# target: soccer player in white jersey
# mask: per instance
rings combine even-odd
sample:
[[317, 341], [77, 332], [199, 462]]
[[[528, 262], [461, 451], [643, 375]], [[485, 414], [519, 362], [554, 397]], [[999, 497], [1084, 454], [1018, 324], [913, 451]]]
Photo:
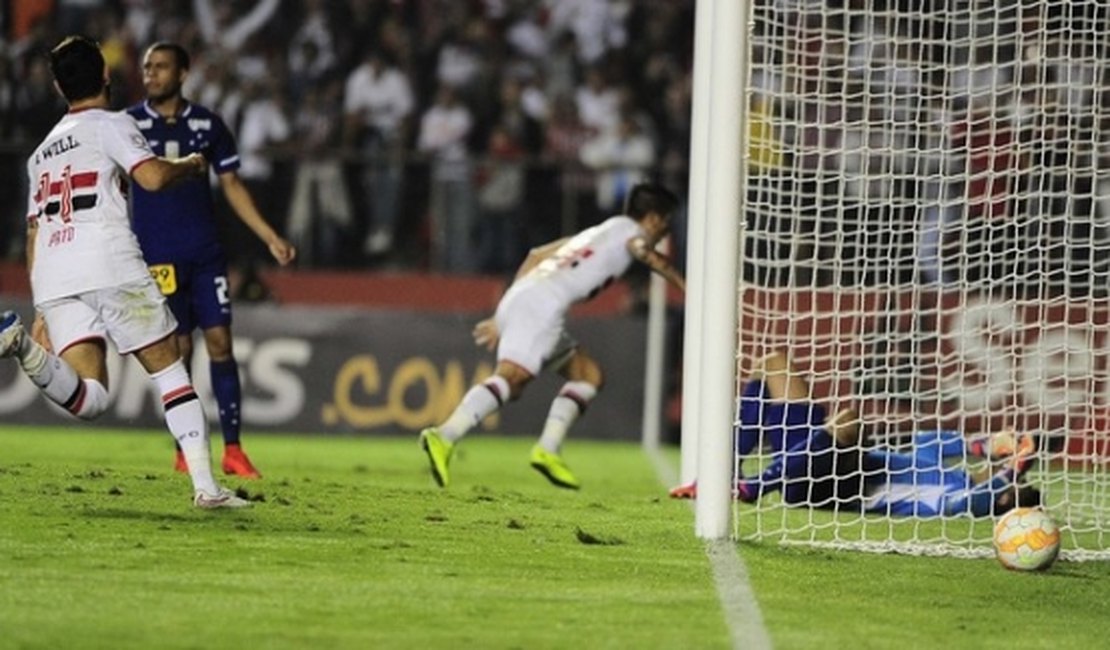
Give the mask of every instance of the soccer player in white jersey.
[[449, 484], [448, 466], [455, 444], [480, 421], [520, 395], [528, 383], [544, 368], [555, 369], [567, 380], [552, 403], [540, 439], [531, 451], [530, 465], [559, 487], [578, 489], [580, 484], [559, 453], [567, 431], [604, 385], [601, 365], [565, 333], [565, 318], [572, 304], [590, 299], [626, 272], [634, 260], [641, 262], [684, 291], [684, 279], [654, 247], [668, 233], [670, 221], [679, 205], [677, 197], [662, 186], [646, 183], [635, 186], [628, 194], [624, 214], [615, 216], [572, 237], [561, 239], [531, 250], [499, 304], [494, 317], [480, 322], [472, 332], [477, 343], [497, 352], [497, 364], [494, 374], [468, 391], [449, 418], [440, 425], [421, 431], [420, 443], [428, 456], [433, 477], [441, 487]]
[[[51, 400], [79, 419], [93, 419], [106, 410], [108, 402], [105, 338], [111, 339], [121, 354], [133, 353], [155, 382], [161, 394], [167, 426], [184, 451], [194, 488], [194, 504], [201, 508], [236, 508], [250, 503], [217, 484], [211, 468], [207, 421], [180, 356], [174, 334], [176, 323], [150, 275], [130, 225], [124, 187], [128, 178], [149, 191], [207, 171], [207, 161], [198, 153], [173, 161], [156, 157], [129, 115], [108, 111], [108, 70], [97, 43], [80, 36], [69, 36], [50, 52], [50, 64], [58, 90], [70, 108], [29, 158], [28, 263], [36, 312], [35, 337], [27, 334], [17, 314], [10, 311], [0, 315], [0, 357], [15, 357], [32, 382]], [[36, 341], [47, 333], [54, 354]]]

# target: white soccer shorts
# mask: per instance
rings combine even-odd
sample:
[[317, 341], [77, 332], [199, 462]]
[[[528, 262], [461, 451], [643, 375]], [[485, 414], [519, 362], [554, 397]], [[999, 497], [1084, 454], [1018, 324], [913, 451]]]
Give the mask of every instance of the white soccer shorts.
[[550, 298], [536, 291], [510, 291], [499, 305], [494, 318], [500, 334], [496, 360], [510, 362], [528, 371], [531, 375], [536, 376], [544, 367], [557, 369], [566, 362], [577, 347], [577, 342], [567, 334], [564, 328], [565, 316], [561, 310], [551, 308]]
[[71, 296], [50, 300], [36, 306], [44, 315], [49, 335], [55, 354], [59, 354], [67, 348], [82, 341], [107, 338], [113, 342], [120, 354], [127, 354], [144, 348], [168, 336], [176, 330], [177, 322], [167, 306], [165, 299], [152, 280], [148, 279], [114, 287], [95, 290]]

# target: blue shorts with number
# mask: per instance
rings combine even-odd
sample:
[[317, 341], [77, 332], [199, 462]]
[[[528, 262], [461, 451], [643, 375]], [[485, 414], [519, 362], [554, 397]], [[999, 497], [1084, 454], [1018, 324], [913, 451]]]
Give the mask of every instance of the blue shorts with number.
[[173, 264], [177, 284], [176, 291], [166, 296], [169, 305], [178, 322], [177, 334], [190, 334], [195, 328], [206, 329], [218, 326], [230, 326], [232, 320], [226, 258], [220, 249], [210, 249], [193, 257], [160, 262], [148, 260], [150, 264], [161, 263]]

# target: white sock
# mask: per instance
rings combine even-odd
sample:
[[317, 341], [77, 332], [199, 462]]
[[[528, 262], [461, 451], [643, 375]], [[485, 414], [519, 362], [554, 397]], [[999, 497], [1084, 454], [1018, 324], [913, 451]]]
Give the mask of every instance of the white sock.
[[85, 385], [72, 367], [60, 358], [50, 353], [25, 333], [18, 353], [20, 365], [29, 378], [49, 400], [59, 405], [74, 415], [78, 415], [87, 390]]
[[71, 408], [71, 413], [83, 420], [91, 420], [96, 418], [106, 411], [109, 405], [109, 397], [107, 389], [96, 379], [87, 378], [82, 380], [83, 394]]
[[461, 438], [486, 417], [498, 410], [508, 398], [510, 394], [509, 384], [503, 377], [495, 374], [481, 383], [470, 388], [452, 414], [440, 427], [441, 435], [450, 442], [454, 442]]
[[52, 401], [80, 419], [88, 420], [95, 419], [107, 409], [109, 399], [107, 389], [96, 379], [81, 379], [70, 365], [60, 358], [50, 353], [26, 333], [22, 338], [20, 350], [18, 355], [21, 367], [34, 384]]
[[167, 427], [178, 443], [185, 458], [194, 488], [213, 495], [219, 492], [219, 488], [212, 472], [207, 423], [201, 404], [190, 382], [187, 371], [182, 361], [178, 360], [163, 370], [151, 375], [161, 394]]
[[597, 388], [591, 384], [579, 381], [571, 381], [564, 384], [559, 394], [553, 401], [539, 441], [540, 446], [552, 453], [558, 453], [569, 429], [585, 410], [590, 402], [597, 394]]
[[49, 353], [28, 334], [30, 333], [24, 332], [21, 341], [21, 345], [18, 355], [21, 366], [26, 373], [33, 378], [37, 374], [42, 371], [42, 366], [46, 364], [51, 357], [57, 358]]

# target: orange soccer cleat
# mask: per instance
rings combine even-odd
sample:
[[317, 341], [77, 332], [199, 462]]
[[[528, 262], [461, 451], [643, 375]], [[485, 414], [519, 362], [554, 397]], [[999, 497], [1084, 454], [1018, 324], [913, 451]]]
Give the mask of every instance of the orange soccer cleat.
[[179, 448], [176, 452], [175, 458], [174, 471], [181, 473], [188, 473], [188, 466], [186, 460], [182, 451]]
[[697, 483], [695, 481], [690, 483], [677, 486], [673, 488], [669, 491], [669, 497], [677, 499], [694, 499], [697, 495]]
[[238, 444], [229, 444], [225, 446], [225, 450], [222, 462], [222, 468], [224, 473], [250, 479], [258, 479], [262, 478], [260, 472], [255, 468], [246, 454]]
[[[758, 498], [758, 494], [743, 481], [735, 481], [733, 492], [733, 499], [746, 503], [754, 503]], [[679, 499], [697, 499], [697, 481], [688, 483], [677, 486], [670, 489], [669, 494], [670, 498]]]

